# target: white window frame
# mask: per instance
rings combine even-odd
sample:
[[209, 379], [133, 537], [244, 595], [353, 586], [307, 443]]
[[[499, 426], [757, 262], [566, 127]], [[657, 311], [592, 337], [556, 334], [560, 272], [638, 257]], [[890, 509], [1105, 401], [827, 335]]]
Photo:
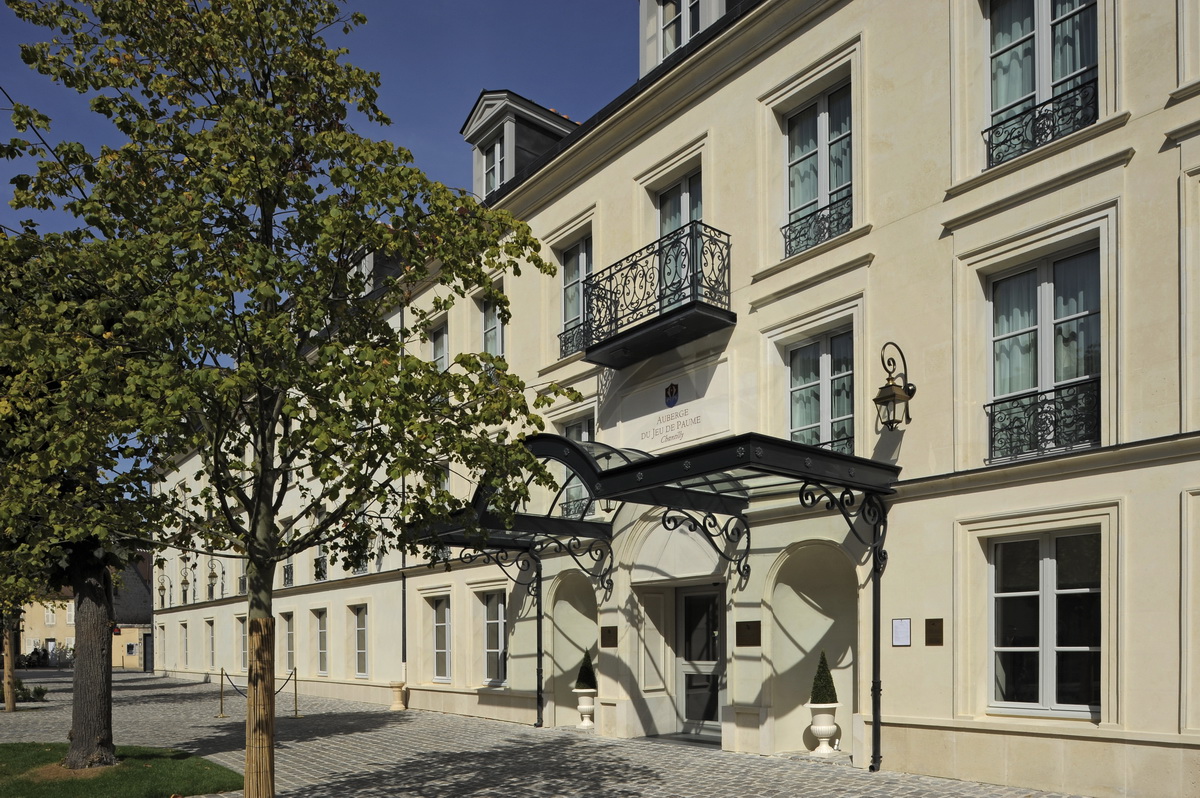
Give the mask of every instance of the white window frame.
[[[431, 649], [433, 656], [432, 666], [433, 682], [450, 683], [452, 676], [452, 608], [450, 595], [431, 596], [429, 600], [431, 615]], [[438, 630], [442, 630], [444, 646], [438, 647]], [[444, 667], [439, 672], [438, 663], [438, 654], [443, 656]]]
[[44, 607], [44, 625], [49, 627], [50, 626], [56, 626], [56, 611], [53, 606], [48, 605]]
[[[562, 251], [563, 295], [562, 306], [563, 330], [573, 329], [583, 323], [586, 311], [586, 305], [584, 295], [584, 283], [593, 271], [592, 236], [587, 235]], [[567, 265], [573, 257], [578, 265], [575, 279], [569, 281]], [[571, 308], [568, 297], [572, 288], [576, 289], [577, 307]]]
[[[682, 47], [703, 29], [701, 0], [658, 0], [658, 28], [660, 44], [659, 51], [661, 61]], [[678, 36], [674, 47], [668, 50], [668, 38], [666, 34], [668, 26], [678, 23]], [[664, 2], [674, 2], [678, 7], [678, 12], [668, 20]]]
[[[1031, 393], [1040, 394], [1095, 380], [1101, 381], [1098, 390], [1102, 404], [1106, 397], [1104, 393], [1104, 372], [1105, 344], [1103, 316], [1106, 303], [1104, 296], [1103, 253], [1096, 243], [1090, 243], [1054, 253], [993, 275], [988, 280], [987, 290], [988, 328], [988, 404], [1000, 402]], [[1055, 374], [1054, 328], [1058, 324], [1084, 319], [1096, 315], [1101, 350], [1097, 357], [1100, 365], [1096, 372], [1057, 381]], [[1096, 283], [1099, 294], [1097, 309], [1054, 318], [1054, 267], [1058, 262], [1094, 251], [1096, 259]], [[996, 345], [998, 341], [1015, 338], [1032, 331], [1036, 333], [1037, 385], [1031, 389], [1021, 389], [998, 395], [996, 388]], [[997, 285], [1007, 279], [1034, 272], [1037, 283], [1036, 296], [1037, 320], [1034, 325], [1000, 335], [995, 332], [995, 294]], [[1045, 452], [1035, 452], [995, 458], [989, 446], [988, 458], [1003, 462], [1019, 457], [1044, 456]], [[1099, 443], [1080, 444], [1078, 448], [1089, 448]], [[1053, 450], [1058, 451], [1073, 448], [1064, 446]], [[1098, 422], [1098, 431], [1102, 423], [1102, 417]]]
[[[850, 80], [844, 80], [819, 94], [815, 98], [788, 114], [786, 119], [784, 144], [785, 150], [785, 204], [787, 208], [787, 224], [830, 206], [832, 195], [845, 192], [845, 196], [853, 196], [854, 174], [854, 99]], [[815, 157], [817, 161], [818, 186], [817, 197], [800, 208], [792, 207], [790, 185], [791, 170], [793, 166], [808, 157]], [[817, 110], [817, 142], [815, 150], [802, 158], [790, 159], [790, 142], [793, 125], [800, 116], [815, 106]], [[851, 163], [848, 182], [835, 187], [830, 185], [830, 171], [829, 159], [832, 145], [850, 139]], [[850, 128], [843, 134], [832, 136], [830, 129], [829, 102], [830, 96], [843, 90], [847, 92], [850, 109]], [[839, 195], [838, 200], [845, 199]]]
[[[594, 414], [564, 422], [561, 426], [561, 434], [570, 440], [578, 442], [590, 442], [595, 440], [595, 419]], [[560, 506], [565, 506], [570, 502], [584, 500], [591, 496], [590, 490], [568, 469], [564, 466], [563, 480], [569, 480], [563, 484]], [[596, 510], [594, 502], [589, 508], [589, 515], [594, 515]]]
[[499, 133], [480, 147], [483, 160], [483, 193], [485, 197], [496, 191], [505, 182], [505, 138], [503, 133]]
[[215, 668], [216, 657], [215, 654], [215, 623], [214, 619], [205, 619], [206, 644], [208, 651], [208, 664], [210, 668]]
[[73, 597], [67, 602], [66, 609], [66, 626], [75, 626], [75, 605]]
[[[1105, 543], [1102, 531], [1094, 526], [1027, 535], [1005, 536], [988, 540], [988, 683], [992, 688], [988, 695], [989, 711], [1001, 713], [1039, 715], [1043, 714], [1061, 717], [1100, 719], [1104, 689], [1104, 605]], [[1057, 652], [1094, 652], [1100, 655], [1101, 704], [1089, 705], [1061, 704], [1056, 701]], [[1066, 646], [1057, 644], [1057, 603], [1047, 598], [1072, 594], [1093, 594], [1099, 596], [1101, 621], [1100, 642], [1094, 646]], [[1096, 587], [1063, 589], [1056, 587], [1056, 546], [1059, 539], [1095, 535], [1100, 555]], [[1035, 702], [1002, 701], [995, 696], [997, 653], [1006, 652], [1037, 652], [1039, 661], [1038, 686], [1039, 701]], [[1032, 541], [1039, 543], [1039, 588], [1033, 591], [997, 593], [996, 580], [996, 548], [1001, 545]], [[1038, 643], [1034, 646], [997, 645], [997, 598], [1017, 598], [1037, 595], [1039, 600]]]
[[431, 361], [439, 370], [444, 372], [449, 367], [449, 352], [448, 325], [443, 322], [433, 328], [430, 332]]
[[368, 609], [366, 605], [358, 605], [351, 608], [355, 619], [355, 674], [357, 678], [367, 678], [369, 671], [368, 627], [367, 623]]
[[[486, 300], [481, 303], [483, 327], [482, 347], [484, 352], [503, 359], [505, 353], [505, 326], [501, 320], [498, 307], [494, 302]], [[487, 346], [489, 333], [494, 333], [495, 344], [491, 347]]]
[[188, 634], [188, 624], [182, 621], [179, 625], [180, 667], [186, 669], [189, 665]]
[[285, 664], [288, 671], [291, 672], [295, 670], [295, 632], [294, 613], [289, 612], [280, 614], [284, 624], [285, 648]]
[[247, 616], [236, 616], [238, 625], [240, 660], [240, 668], [244, 671], [248, 671], [249, 648], [248, 633], [248, 621]]
[[[993, 36], [992, 27], [994, 8], [997, 2], [1014, 2], [1018, 0], [988, 0], [988, 67], [987, 74], [989, 127], [1003, 120], [998, 118], [1009, 110], [1032, 100], [1032, 106], [1053, 99], [1055, 85], [1069, 82], [1091, 70], [1096, 70], [1099, 78], [1100, 36], [1100, 4], [1095, 0], [1083, 0], [1079, 7], [1070, 11], [1055, 20], [1052, 16], [1052, 0], [1033, 0], [1035, 5], [1032, 31], [1019, 39], [1010, 42], [998, 51], [992, 50], [991, 43]], [[1053, 78], [1053, 25], [1069, 17], [1085, 14], [1088, 8], [1096, 17], [1096, 27], [1097, 41], [1094, 45], [1097, 53], [1097, 63], [1083, 67], [1056, 81]], [[993, 68], [992, 64], [999, 53], [1013, 50], [1032, 38], [1033, 44], [1034, 92], [1008, 104], [1001, 109], [996, 109], [991, 92]]]
[[[483, 680], [485, 685], [496, 687], [505, 685], [507, 681], [507, 605], [505, 592], [501, 590], [484, 592], [479, 594], [483, 607]], [[489, 634], [495, 629], [498, 644], [496, 648], [489, 645]], [[489, 670], [490, 658], [496, 656], [497, 670], [494, 674]]]
[[[852, 453], [858, 431], [854, 410], [858, 406], [853, 396], [855, 380], [854, 355], [856, 351], [853, 328], [840, 328], [835, 330], [805, 339], [789, 346], [786, 351], [788, 398], [786, 414], [788, 421], [788, 437], [792, 440], [797, 432], [813, 428], [813, 424], [799, 428], [793, 428], [791, 414], [792, 396], [795, 392], [814, 385], [819, 387], [820, 417], [818, 424], [819, 432], [818, 445], [825, 446], [833, 442], [833, 424], [840, 421], [850, 420], [853, 431], [848, 444]], [[793, 386], [791, 360], [792, 352], [814, 345], [819, 346], [819, 373], [817, 381]], [[832, 411], [833, 379], [850, 376], [852, 388], [851, 414], [834, 418]], [[832, 373], [832, 345], [833, 339], [848, 335], [852, 366], [848, 372]]]
[[313, 609], [316, 643], [315, 647], [317, 675], [328, 675], [328, 613], [326, 608]]

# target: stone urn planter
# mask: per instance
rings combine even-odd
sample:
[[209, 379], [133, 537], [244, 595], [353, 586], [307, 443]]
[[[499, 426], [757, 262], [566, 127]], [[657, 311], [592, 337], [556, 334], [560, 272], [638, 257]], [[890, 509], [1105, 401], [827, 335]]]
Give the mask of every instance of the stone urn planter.
[[807, 705], [812, 714], [810, 731], [818, 742], [818, 746], [812, 753], [816, 755], [828, 755], [834, 753], [834, 749], [829, 745], [829, 740], [839, 731], [835, 719], [835, 712], [839, 705], [834, 684], [824, 651], [822, 651], [818, 667], [814, 678], [810, 701]]
[[577, 698], [577, 708], [581, 717], [581, 721], [576, 728], [583, 730], [590, 730], [594, 728], [595, 698], [597, 694], [597, 682], [589, 651], [585, 653], [584, 659], [580, 667], [573, 692]]

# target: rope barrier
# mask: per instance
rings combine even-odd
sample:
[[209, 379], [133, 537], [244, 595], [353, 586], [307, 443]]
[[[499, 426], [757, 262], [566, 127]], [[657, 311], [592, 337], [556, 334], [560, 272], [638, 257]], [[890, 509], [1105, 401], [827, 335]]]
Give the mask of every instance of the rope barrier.
[[[224, 711], [224, 681], [228, 683], [241, 697], [246, 698], [246, 694], [233, 681], [222, 667], [220, 686], [220, 705], [219, 714], [215, 717], [222, 718], [228, 717]], [[296, 718], [301, 717], [298, 712], [298, 696], [297, 692], [298, 680], [296, 676], [297, 671], [293, 668], [279, 688], [275, 691], [275, 695], [279, 695], [289, 683], [293, 683], [293, 713]]]
[[289, 674], [282, 685], [274, 692], [277, 696], [287, 685], [292, 679], [295, 675], [295, 668]]
[[246, 694], [239, 689], [236, 684], [234, 684], [226, 672], [222, 668], [222, 673], [230, 685], [236, 692], [244, 698], [246, 698]]

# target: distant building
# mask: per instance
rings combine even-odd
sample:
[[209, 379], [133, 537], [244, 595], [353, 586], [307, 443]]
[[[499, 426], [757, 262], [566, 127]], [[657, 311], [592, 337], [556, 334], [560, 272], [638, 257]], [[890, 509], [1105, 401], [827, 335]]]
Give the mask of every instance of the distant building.
[[[483, 91], [461, 132], [473, 150], [476, 192], [530, 224], [560, 272], [505, 278], [514, 320], [503, 328], [487, 304], [461, 301], [445, 314], [424, 356], [434, 361], [461, 352], [500, 352], [529, 384], [563, 383], [584, 396], [545, 413], [551, 435], [530, 443], [562, 474], [563, 491], [538, 498], [519, 530], [498, 531], [473, 564], [431, 571], [391, 554], [358, 568], [333, 568], [319, 550], [278, 568], [275, 601], [279, 673], [296, 672], [302, 692], [390, 703], [403, 686], [409, 707], [565, 727], [580, 722], [571, 688], [585, 650], [597, 664], [596, 731], [605, 737], [687, 736], [756, 755], [810, 750], [808, 688], [824, 650], [839, 694], [837, 743], [857, 765], [1097, 796], [1200, 794], [1200, 210], [1200, 1], [897, 0], [640, 0], [641, 79], [580, 126], [509, 90]], [[247, 670], [245, 604], [238, 559], [172, 557], [156, 575], [158, 670], [195, 679]], [[912, 413], [880, 422], [875, 401], [891, 367]], [[538, 564], [523, 575], [487, 562], [502, 555]]]

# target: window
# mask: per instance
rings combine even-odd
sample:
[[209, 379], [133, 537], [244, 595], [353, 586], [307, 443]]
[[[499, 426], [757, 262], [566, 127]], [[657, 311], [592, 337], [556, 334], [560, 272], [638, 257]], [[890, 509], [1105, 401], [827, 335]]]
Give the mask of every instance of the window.
[[484, 195], [492, 194], [506, 179], [505, 171], [504, 140], [503, 135], [499, 135], [482, 147], [484, 162]]
[[75, 622], [75, 607], [74, 598], [68, 601], [66, 608], [66, 624], [69, 626], [74, 626]]
[[44, 624], [47, 626], [52, 626], [56, 625], [56, 610], [50, 606], [46, 606], [44, 609]]
[[661, 30], [662, 49], [661, 56], [665, 58], [696, 35], [701, 27], [700, 0], [659, 0], [659, 22]]
[[282, 613], [281, 617], [283, 621], [285, 642], [285, 667], [290, 672], [295, 671], [295, 636], [294, 617], [292, 613]]
[[507, 679], [507, 661], [506, 606], [504, 591], [482, 593], [484, 611], [484, 682], [490, 685], [502, 685]]
[[207, 660], [209, 668], [215, 668], [215, 625], [213, 620], [205, 620], [205, 644], [207, 651]]
[[584, 322], [586, 311], [584, 292], [584, 283], [592, 271], [592, 237], [587, 236], [563, 252], [562, 257], [563, 271], [563, 325], [564, 335], [560, 336], [560, 357], [564, 358], [585, 348], [590, 341], [586, 340], [587, 334]]
[[1093, 249], [1057, 259], [1044, 261], [1013, 275], [994, 280], [991, 287], [992, 321], [992, 403], [988, 405], [990, 458], [996, 461], [1099, 443], [1100, 417], [1100, 370], [1101, 356], [1099, 250]]
[[246, 616], [238, 616], [237, 620], [239, 632], [240, 666], [243, 671], [248, 670], [248, 624]]
[[314, 581], [323, 581], [327, 579], [328, 567], [328, 559], [325, 552], [324, 544], [318, 544], [314, 556]]
[[294, 584], [294, 568], [293, 557], [289, 556], [282, 569], [282, 583], [283, 587], [292, 587]]
[[699, 236], [693, 223], [702, 219], [702, 182], [700, 173], [695, 173], [659, 193], [658, 202], [660, 235], [659, 244], [659, 302], [665, 309], [687, 300], [691, 295], [692, 274], [699, 260]]
[[[564, 482], [560, 503], [561, 515], [568, 518], [581, 518], [591, 510], [591, 495], [587, 487], [577, 478], [575, 474], [564, 467], [562, 478]], [[594, 417], [589, 417], [566, 424], [563, 428], [563, 434], [567, 439], [583, 443], [590, 442], [595, 439]]]
[[823, 336], [789, 350], [788, 357], [790, 376], [789, 400], [790, 436], [794, 442], [823, 447], [845, 454], [854, 454], [853, 331], [844, 331]]
[[316, 634], [317, 672], [323, 675], [328, 673], [327, 621], [327, 613], [325, 609], [313, 610]]
[[1098, 119], [1098, 45], [1096, 0], [991, 0], [990, 13], [991, 127], [984, 132], [988, 153], [988, 167], [994, 166], [1093, 123]]
[[180, 665], [183, 669], [188, 667], [188, 628], [186, 623], [181, 623], [179, 627]]
[[483, 303], [482, 309], [483, 313], [483, 351], [497, 357], [504, 357], [504, 327], [500, 319], [497, 306], [490, 301]]
[[356, 657], [355, 672], [357, 677], [367, 677], [368, 671], [367, 606], [358, 606], [351, 608], [355, 618], [355, 645]]
[[1100, 532], [1067, 532], [991, 543], [992, 633], [992, 704], [997, 707], [1035, 711], [1041, 710], [1092, 715], [1099, 712], [1101, 700], [1101, 538]]
[[449, 682], [451, 673], [451, 637], [450, 600], [448, 596], [435, 597], [431, 602], [433, 614], [433, 653], [434, 657], [433, 680], [441, 682]]
[[852, 225], [852, 150], [851, 89], [849, 83], [817, 96], [814, 101], [787, 118], [788, 223], [782, 228], [786, 258], [848, 231]]
[[448, 352], [448, 333], [447, 326], [443, 324], [430, 332], [430, 338], [432, 361], [439, 371], [444, 371], [449, 367]]

